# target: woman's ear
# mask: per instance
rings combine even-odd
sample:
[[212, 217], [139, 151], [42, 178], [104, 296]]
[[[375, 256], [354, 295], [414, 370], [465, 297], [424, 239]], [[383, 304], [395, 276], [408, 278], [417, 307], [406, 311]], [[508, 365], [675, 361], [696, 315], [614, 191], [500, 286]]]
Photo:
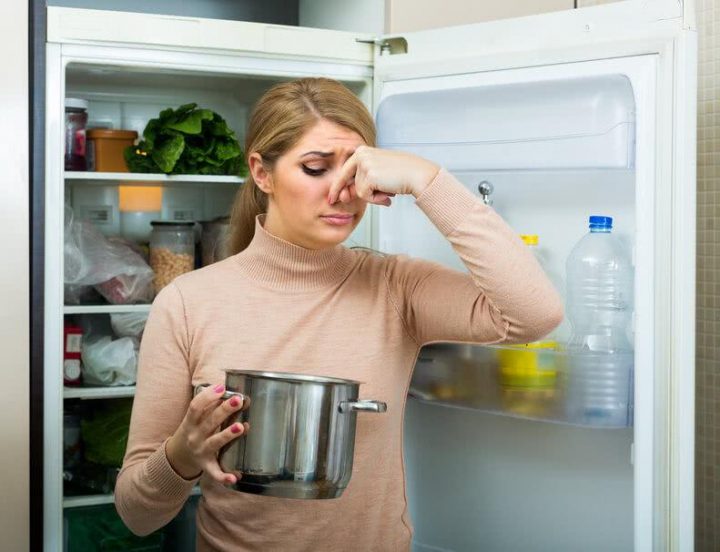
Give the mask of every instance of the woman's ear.
[[272, 194], [272, 176], [266, 169], [262, 161], [261, 154], [254, 152], [248, 157], [249, 171], [255, 183], [265, 194]]

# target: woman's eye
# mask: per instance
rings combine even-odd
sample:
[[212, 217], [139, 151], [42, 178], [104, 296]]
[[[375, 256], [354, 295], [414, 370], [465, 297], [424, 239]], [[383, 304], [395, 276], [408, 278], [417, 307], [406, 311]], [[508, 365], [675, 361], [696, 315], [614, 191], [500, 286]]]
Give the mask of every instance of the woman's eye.
[[305, 173], [311, 176], [319, 176], [323, 174], [326, 170], [327, 169], [315, 169], [305, 166], [307, 165], [302, 164], [302, 168]]

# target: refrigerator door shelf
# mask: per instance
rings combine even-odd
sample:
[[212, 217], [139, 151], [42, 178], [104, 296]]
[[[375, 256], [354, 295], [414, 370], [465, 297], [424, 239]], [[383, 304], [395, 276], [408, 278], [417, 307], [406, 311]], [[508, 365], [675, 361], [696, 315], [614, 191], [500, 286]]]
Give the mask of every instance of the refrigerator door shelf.
[[379, 104], [377, 118], [382, 147], [409, 151], [434, 160], [450, 170], [500, 169], [597, 168], [630, 168], [634, 165], [635, 103], [632, 86], [626, 75], [611, 74], [597, 76], [487, 85], [466, 82], [460, 83], [461, 88], [444, 88], [443, 83], [428, 84], [419, 91], [397, 92], [387, 97]]
[[543, 341], [525, 345], [484, 346], [471, 344], [435, 344], [426, 346], [421, 350], [410, 386], [409, 394], [412, 398], [430, 403], [525, 419], [586, 427], [607, 428], [624, 428], [632, 425], [632, 378], [633, 352], [610, 355], [568, 352], [556, 341]]

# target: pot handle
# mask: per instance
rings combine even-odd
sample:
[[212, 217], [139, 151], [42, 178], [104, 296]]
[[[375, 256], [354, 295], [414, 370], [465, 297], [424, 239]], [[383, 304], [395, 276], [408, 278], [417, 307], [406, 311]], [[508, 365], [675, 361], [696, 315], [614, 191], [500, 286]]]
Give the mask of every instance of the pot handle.
[[339, 405], [339, 411], [342, 413], [359, 412], [382, 413], [387, 412], [387, 405], [385, 402], [370, 400], [356, 400], [354, 401], [341, 401]]
[[[226, 390], [223, 395], [223, 399], [227, 399], [235, 396], [241, 399], [243, 403], [243, 408], [244, 410], [249, 401], [249, 397], [248, 396], [238, 392], [230, 391]], [[211, 385], [207, 383], [197, 384], [194, 389], [193, 396], [195, 396]]]

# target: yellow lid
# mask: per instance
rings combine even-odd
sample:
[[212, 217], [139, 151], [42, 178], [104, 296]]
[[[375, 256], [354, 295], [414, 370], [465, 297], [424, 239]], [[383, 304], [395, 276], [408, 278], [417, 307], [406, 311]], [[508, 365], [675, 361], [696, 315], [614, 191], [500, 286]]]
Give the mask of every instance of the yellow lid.
[[531, 235], [523, 234], [525, 235], [520, 235], [521, 238], [526, 245], [538, 245], [539, 241], [539, 236], [537, 235]]

